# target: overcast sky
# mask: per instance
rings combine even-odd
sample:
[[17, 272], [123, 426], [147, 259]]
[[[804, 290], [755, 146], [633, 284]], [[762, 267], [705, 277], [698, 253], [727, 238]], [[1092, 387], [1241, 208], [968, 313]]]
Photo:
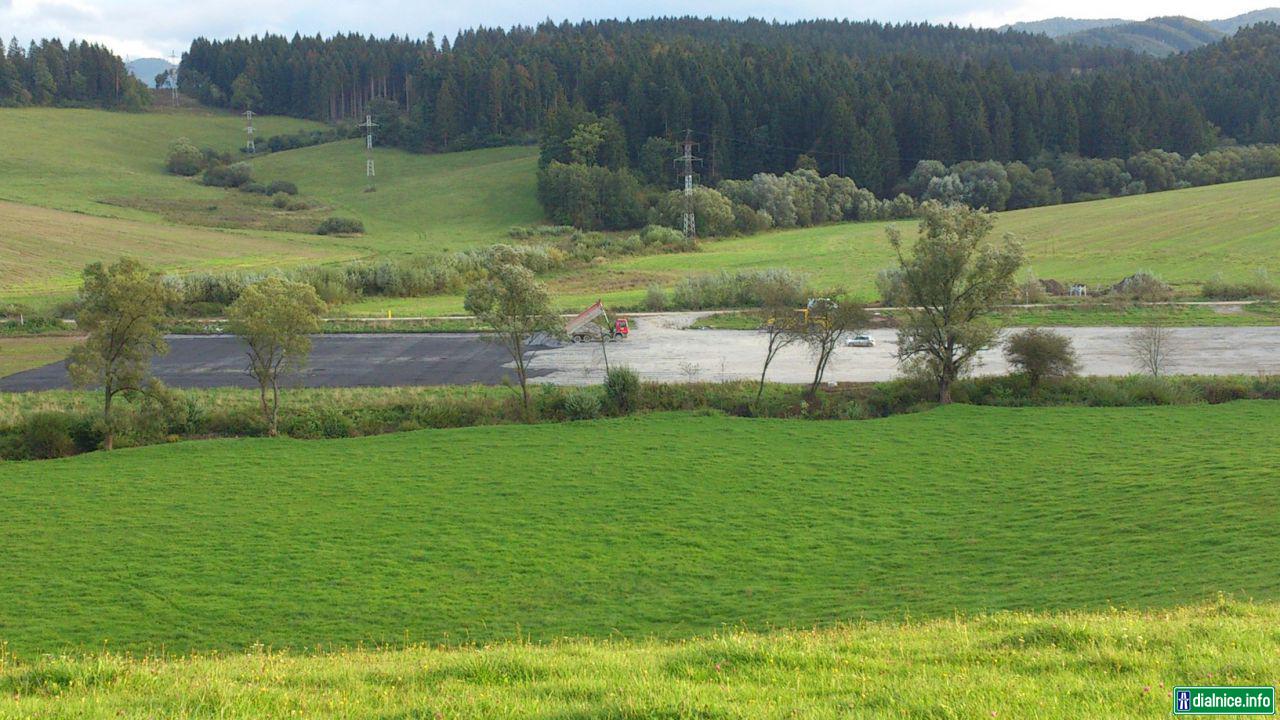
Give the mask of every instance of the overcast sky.
[[1114, 17], [1141, 19], [1158, 15], [1186, 15], [1200, 19], [1229, 17], [1266, 6], [1266, 1], [1224, 0], [1212, 3], [1199, 0], [1080, 0], [1066, 5], [1055, 0], [1016, 0], [1001, 4], [986, 0], [868, 0], [857, 5], [831, 0], [704, 0], [696, 3], [667, 0], [565, 0], [552, 4], [531, 3], [527, 0], [481, 0], [470, 2], [431, 0], [353, 0], [321, 3], [285, 0], [0, 0], [0, 36], [18, 36], [23, 43], [33, 38], [52, 37], [88, 39], [100, 42], [131, 58], [180, 54], [195, 36], [223, 38], [268, 32], [290, 35], [297, 31], [307, 34], [358, 31], [380, 35], [396, 34], [422, 37], [432, 30], [438, 36], [476, 25], [501, 26], [536, 23], [550, 15], [553, 20], [646, 17], [656, 15], [691, 15], [740, 18], [752, 16], [772, 19], [837, 18], [943, 22], [992, 27], [1011, 22], [1065, 15], [1083, 18]]

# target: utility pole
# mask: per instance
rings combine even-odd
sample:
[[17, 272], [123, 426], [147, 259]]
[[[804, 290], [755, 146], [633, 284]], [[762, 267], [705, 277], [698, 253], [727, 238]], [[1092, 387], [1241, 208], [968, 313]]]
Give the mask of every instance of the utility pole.
[[255, 114], [251, 109], [247, 109], [243, 114], [246, 118], [246, 132], [248, 137], [246, 147], [247, 152], [255, 155], [256, 151], [254, 133], [253, 118]]
[[684, 202], [683, 233], [686, 237], [691, 238], [696, 236], [696, 223], [694, 211], [693, 186], [695, 175], [693, 168], [695, 162], [701, 162], [701, 158], [696, 157], [692, 154], [697, 146], [691, 139], [692, 130], [686, 130], [685, 138], [681, 145], [683, 151], [681, 156], [675, 159], [679, 174], [683, 178]]
[[371, 115], [366, 115], [366, 121], [359, 126], [366, 128], [366, 176], [368, 184], [365, 192], [371, 192], [375, 190], [374, 181], [375, 173], [374, 162], [372, 154], [373, 144], [373, 129], [379, 125], [373, 122]]
[[176, 53], [171, 50], [170, 61], [172, 66], [169, 71], [171, 85], [173, 106], [178, 106], [178, 93], [177, 86], [179, 65], [178, 65]]

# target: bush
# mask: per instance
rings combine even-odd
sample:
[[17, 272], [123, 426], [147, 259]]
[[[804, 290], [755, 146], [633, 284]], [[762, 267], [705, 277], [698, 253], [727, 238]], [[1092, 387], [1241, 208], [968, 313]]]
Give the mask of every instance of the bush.
[[667, 309], [667, 297], [666, 293], [662, 287], [657, 285], [651, 285], [647, 287], [644, 302], [645, 309], [652, 312], [660, 312]]
[[298, 189], [295, 183], [283, 180], [277, 180], [270, 183], [267, 187], [267, 194], [272, 195], [276, 195], [281, 193], [292, 196], [298, 194]]
[[740, 307], [759, 307], [763, 302], [761, 290], [766, 287], [785, 289], [788, 296], [785, 301], [799, 308], [808, 296], [808, 285], [804, 278], [787, 269], [766, 269], [766, 270], [731, 273], [723, 271], [719, 273], [685, 278], [677, 283], [670, 296], [669, 308], [673, 310], [695, 310]]
[[273, 196], [272, 201], [273, 206], [279, 209], [287, 209], [291, 203], [288, 195], [281, 193], [283, 194], [277, 194]]
[[598, 418], [603, 408], [599, 393], [591, 389], [578, 389], [571, 392], [564, 398], [563, 407], [566, 417], [571, 420], [584, 420]]
[[240, 162], [227, 165], [212, 165], [206, 169], [202, 179], [204, 185], [217, 187], [240, 187], [250, 182], [252, 178], [252, 168], [248, 163]]
[[613, 368], [607, 372], [604, 385], [607, 404], [610, 412], [616, 415], [624, 415], [632, 413], [639, 408], [640, 388], [640, 380], [638, 374], [627, 366]]
[[203, 168], [205, 159], [200, 150], [185, 137], [181, 137], [174, 141], [170, 147], [167, 163], [167, 168], [170, 173], [187, 177], [196, 175]]
[[1007, 360], [1013, 367], [1027, 376], [1031, 389], [1035, 390], [1043, 379], [1065, 377], [1074, 374], [1078, 368], [1078, 361], [1070, 338], [1050, 330], [1039, 328], [1032, 328], [1013, 334], [1006, 340], [1004, 353]]
[[1252, 277], [1242, 282], [1230, 283], [1224, 280], [1220, 274], [1216, 275], [1202, 286], [1201, 295], [1207, 299], [1224, 300], [1263, 299], [1268, 300], [1280, 297], [1280, 290], [1264, 268], [1259, 268], [1254, 273]]
[[1143, 302], [1153, 302], [1166, 301], [1172, 298], [1173, 294], [1172, 288], [1149, 271], [1140, 271], [1122, 280], [1112, 288], [1112, 292], [1132, 300]]
[[76, 454], [78, 447], [72, 435], [77, 421], [72, 416], [59, 412], [40, 412], [32, 415], [23, 423], [20, 433], [20, 445], [23, 457], [34, 460], [66, 457]]
[[316, 234], [323, 235], [340, 235], [359, 234], [364, 232], [364, 227], [362, 222], [358, 219], [342, 217], [332, 217], [324, 220], [317, 228]]
[[255, 182], [249, 182], [240, 186], [240, 190], [243, 192], [255, 194], [263, 194], [261, 195], [269, 194], [265, 185]]

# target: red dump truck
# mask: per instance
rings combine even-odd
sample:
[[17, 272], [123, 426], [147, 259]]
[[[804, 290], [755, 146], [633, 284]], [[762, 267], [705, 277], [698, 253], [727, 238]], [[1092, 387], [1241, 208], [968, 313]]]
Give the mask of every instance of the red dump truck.
[[[625, 339], [629, 333], [629, 324], [627, 318], [619, 317], [611, 321], [601, 301], [597, 302], [573, 318], [566, 324], [565, 333], [574, 342], [598, 341], [603, 339], [612, 340], [618, 340]], [[597, 318], [603, 318], [603, 324], [595, 322]]]

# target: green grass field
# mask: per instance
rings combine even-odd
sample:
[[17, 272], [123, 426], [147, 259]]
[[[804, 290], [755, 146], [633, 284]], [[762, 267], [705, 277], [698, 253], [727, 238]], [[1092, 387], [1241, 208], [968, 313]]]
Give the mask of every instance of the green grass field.
[[20, 658], [65, 650], [184, 651], [237, 650], [259, 643], [281, 649], [341, 648], [360, 643], [457, 643], [510, 639], [696, 637], [730, 627], [761, 631], [862, 620], [950, 616], [953, 612], [1157, 608], [1204, 601], [1220, 591], [1264, 601], [1280, 599], [1280, 578], [1274, 572], [1280, 450], [1273, 441], [1280, 403], [1260, 402], [1141, 409], [1009, 409], [960, 407], [866, 422], [773, 421], [667, 414], [595, 422], [419, 432], [337, 441], [245, 440], [184, 443], [86, 455], [66, 460], [0, 464], [0, 598], [0, 639]]
[[46, 657], [27, 663], [0, 656], [0, 718], [177, 719], [272, 720], [297, 717], [362, 718], [642, 718], [756, 719], [914, 718], [1127, 719], [1163, 717], [1170, 713], [1172, 686], [1191, 684], [1273, 685], [1280, 674], [1280, 657], [1274, 652], [1280, 605], [1223, 601], [1167, 612], [1015, 613], [903, 623], [856, 623], [825, 630], [760, 634], [737, 632], [679, 642], [562, 641], [548, 645], [506, 644], [473, 648], [414, 647], [299, 655], [261, 649], [246, 653], [135, 659], [103, 652], [85, 657]]
[[[1024, 240], [1030, 269], [1039, 277], [1098, 286], [1109, 285], [1139, 270], [1150, 270], [1186, 292], [1195, 293], [1195, 285], [1220, 273], [1227, 279], [1243, 279], [1260, 267], [1280, 275], [1280, 177], [1138, 196], [1009, 212], [999, 214], [994, 234], [1012, 233]], [[704, 242], [702, 252], [621, 259], [589, 268], [564, 272], [548, 280], [551, 290], [565, 307], [586, 306], [599, 297], [616, 304], [635, 306], [642, 302], [648, 284], [667, 286], [689, 274], [785, 267], [807, 274], [818, 289], [841, 288], [864, 300], [877, 300], [874, 284], [876, 272], [895, 263], [884, 230], [895, 225], [909, 238], [916, 234], [913, 220], [894, 223], [852, 223], [767, 233], [746, 237]], [[343, 309], [353, 314], [378, 315], [389, 309], [402, 316], [459, 312], [462, 299], [455, 297], [402, 299], [371, 298]]]
[[[535, 197], [536, 147], [512, 147], [442, 155], [415, 155], [384, 148], [375, 149], [378, 191], [366, 194], [362, 145], [358, 139], [269, 155], [254, 160], [260, 180], [290, 179], [319, 207], [300, 218], [273, 210], [260, 198], [209, 187], [165, 173], [163, 163], [169, 142], [182, 134], [201, 144], [232, 151], [243, 143], [243, 120], [230, 114], [190, 110], [127, 114], [88, 110], [0, 108], [0, 132], [4, 138], [0, 167], [0, 229], [0, 297], [44, 304], [69, 296], [77, 270], [89, 261], [133, 253], [169, 270], [272, 267], [306, 262], [445, 251], [505, 240], [510, 226], [537, 224], [542, 214]], [[1099, 286], [1146, 268], [1188, 291], [1215, 274], [1241, 279], [1259, 267], [1280, 274], [1280, 178], [1253, 181], [1000, 214], [997, 230], [1025, 238], [1030, 266], [1039, 277]], [[875, 273], [893, 262], [881, 222], [782, 231], [706, 243], [702, 252], [620, 259], [547, 278], [560, 306], [571, 309], [603, 298], [616, 304], [638, 305], [649, 284], [670, 285], [688, 274], [785, 266], [809, 274], [817, 288], [840, 288], [871, 300]], [[373, 298], [342, 308], [353, 315], [434, 315], [460, 312], [460, 297]], [[323, 238], [303, 232], [316, 218], [330, 214], [355, 215], [367, 225], [360, 238]], [[264, 117], [257, 121], [259, 138], [320, 125], [286, 118]], [[913, 222], [897, 223], [908, 234], [914, 233]]]
[[22, 336], [0, 337], [0, 377], [41, 366], [64, 359], [70, 351], [72, 347], [80, 342], [80, 338], [74, 336], [58, 335], [41, 335], [28, 337]]
[[274, 154], [256, 161], [255, 170], [264, 180], [283, 179], [296, 180], [305, 192], [331, 205], [335, 214], [362, 218], [366, 227], [365, 243], [369, 250], [380, 254], [418, 254], [456, 250], [472, 246], [509, 241], [507, 231], [513, 226], [539, 224], [543, 215], [535, 196], [537, 147], [510, 147], [434, 155], [417, 155], [390, 149], [375, 149], [376, 192], [366, 193], [364, 141], [352, 140]]
[[[262, 197], [200, 185], [197, 180], [170, 176], [163, 167], [170, 142], [181, 135], [200, 145], [232, 152], [244, 143], [243, 119], [226, 113], [185, 110], [133, 114], [86, 110], [29, 108], [0, 110], [0, 198], [0, 298], [44, 306], [71, 295], [84, 264], [131, 254], [169, 271], [257, 269], [403, 253], [427, 253], [503, 241], [511, 225], [536, 224], [542, 216], [533, 193], [537, 148], [517, 147], [433, 156], [378, 149], [379, 192], [365, 193], [363, 142], [347, 141], [263, 156], [255, 161], [255, 176], [261, 180], [288, 179], [298, 184], [305, 198], [321, 207], [302, 218], [273, 209]], [[332, 238], [309, 234], [318, 218], [336, 214], [362, 218], [369, 232], [360, 238]], [[306, 121], [266, 116], [255, 120], [258, 138], [322, 126]]]

